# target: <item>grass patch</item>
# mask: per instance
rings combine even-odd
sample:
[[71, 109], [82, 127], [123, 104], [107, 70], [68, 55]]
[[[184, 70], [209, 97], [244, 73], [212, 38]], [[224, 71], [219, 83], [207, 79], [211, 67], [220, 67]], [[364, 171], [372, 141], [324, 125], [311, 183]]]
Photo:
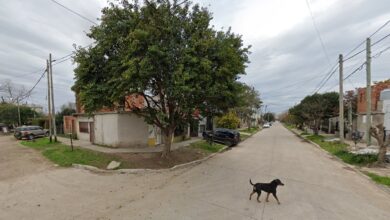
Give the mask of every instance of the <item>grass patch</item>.
[[380, 184], [390, 187], [390, 177], [382, 176], [372, 173], [368, 172], [363, 172], [368, 176], [374, 181], [379, 184]]
[[312, 135], [305, 137], [308, 139], [312, 141], [320, 146], [327, 151], [343, 160], [345, 162], [349, 164], [362, 166], [370, 164], [376, 161], [377, 161], [377, 155], [370, 154], [360, 155], [350, 153], [347, 149], [348, 144], [343, 144], [339, 142], [327, 142], [323, 141], [324, 137], [320, 135]]
[[64, 167], [68, 167], [75, 163], [78, 164], [89, 165], [94, 166], [100, 168], [105, 168], [110, 161], [115, 160], [115, 157], [107, 154], [92, 151], [84, 149], [74, 149], [74, 151], [71, 151], [70, 147], [59, 142], [55, 143], [54, 142], [50, 143], [48, 138], [41, 138], [39, 139], [35, 139], [35, 141], [22, 141], [21, 144], [25, 146], [33, 148], [41, 151], [44, 156], [53, 162], [59, 165]]
[[291, 130], [296, 128], [294, 125], [290, 124], [284, 124], [284, 126]]
[[238, 131], [243, 132], [253, 134], [259, 131], [260, 129], [257, 127], [251, 127], [253, 128], [248, 128], [241, 130]]
[[240, 137], [241, 141], [243, 141], [250, 137], [251, 135], [244, 134], [240, 133]]
[[306, 135], [304, 136], [309, 135], [311, 134], [305, 131], [299, 134], [302, 135]]
[[190, 144], [191, 147], [198, 148], [204, 150], [204, 151], [213, 153], [217, 152], [223, 148], [225, 146], [217, 143], [213, 143], [211, 146], [207, 141], [203, 140], [202, 140]]

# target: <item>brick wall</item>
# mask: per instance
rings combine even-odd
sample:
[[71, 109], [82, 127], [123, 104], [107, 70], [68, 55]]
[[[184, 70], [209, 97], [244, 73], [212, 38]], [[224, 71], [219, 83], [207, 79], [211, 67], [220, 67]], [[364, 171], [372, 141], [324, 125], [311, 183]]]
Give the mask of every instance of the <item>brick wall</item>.
[[[371, 104], [371, 111], [381, 111], [379, 101], [381, 91], [385, 89], [390, 88], [390, 80], [386, 80], [378, 83], [372, 86], [371, 99], [372, 99]], [[357, 112], [360, 113], [365, 113], [366, 111], [366, 88], [360, 88], [358, 89], [358, 93]]]

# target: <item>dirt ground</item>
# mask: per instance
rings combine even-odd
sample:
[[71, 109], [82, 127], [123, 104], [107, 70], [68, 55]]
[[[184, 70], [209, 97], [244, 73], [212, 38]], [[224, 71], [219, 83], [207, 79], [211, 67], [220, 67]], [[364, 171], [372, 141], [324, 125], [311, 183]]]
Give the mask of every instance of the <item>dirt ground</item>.
[[189, 147], [185, 147], [171, 152], [170, 158], [166, 159], [161, 158], [161, 153], [124, 153], [112, 154], [116, 157], [122, 162], [121, 168], [132, 168], [136, 169], [140, 168], [153, 169], [159, 169], [168, 168], [172, 167], [176, 165], [185, 163], [200, 159], [208, 155], [208, 154], [201, 150]]
[[39, 173], [48, 170], [53, 169], [54, 165], [43, 157], [40, 152], [30, 149], [26, 147], [20, 146], [13, 136], [0, 136], [0, 181], [15, 178], [22, 177]]

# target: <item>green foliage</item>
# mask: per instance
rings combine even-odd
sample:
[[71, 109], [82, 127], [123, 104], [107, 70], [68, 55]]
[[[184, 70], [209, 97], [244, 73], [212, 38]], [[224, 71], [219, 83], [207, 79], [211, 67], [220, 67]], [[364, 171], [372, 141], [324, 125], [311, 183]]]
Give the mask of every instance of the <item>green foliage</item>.
[[364, 172], [365, 174], [371, 178], [371, 179], [380, 184], [390, 187], [390, 177], [385, 176], [381, 176], [373, 173], [368, 172]]
[[212, 17], [210, 12], [196, 4], [192, 6], [190, 0], [180, 5], [176, 0], [171, 3], [167, 1], [150, 0], [140, 4], [135, 0], [133, 4], [125, 0], [118, 4], [111, 4], [102, 10], [101, 24], [94, 26], [88, 36], [95, 42], [94, 46], [85, 49], [80, 47], [76, 52], [74, 59], [78, 65], [75, 71], [76, 82], [73, 88], [88, 113], [98, 110], [105, 106], [126, 105], [126, 95], [135, 94], [143, 96], [146, 102], [146, 108], [133, 109], [134, 113], [143, 117], [147, 123], [158, 125], [167, 137], [174, 131], [177, 126], [188, 122], [196, 109], [206, 116], [226, 111], [230, 107], [235, 106], [237, 101], [238, 84], [237, 80], [241, 74], [245, 74], [245, 70], [248, 59], [249, 48], [243, 46], [241, 36], [232, 33], [230, 29], [225, 32], [214, 30], [210, 23]]
[[254, 89], [254, 88], [242, 83], [243, 84], [239, 84], [240, 92], [239, 90], [238, 97], [238, 107], [234, 108], [234, 109], [237, 113], [238, 116], [242, 119], [248, 124], [248, 128], [250, 128], [251, 123], [253, 114], [257, 112], [257, 111], [260, 107], [262, 102], [260, 99], [260, 95], [258, 91]]
[[333, 117], [337, 115], [338, 107], [338, 99], [339, 95], [335, 92], [328, 92], [330, 93], [319, 94], [317, 93], [306, 97], [297, 105], [289, 109], [288, 115], [289, 114], [291, 115], [290, 120], [300, 128], [305, 123], [309, 123], [314, 122], [314, 129], [316, 133], [320, 124], [320, 120]]
[[34, 141], [35, 142], [29, 141], [21, 141], [22, 145], [36, 149], [41, 151], [44, 156], [55, 163], [61, 166], [68, 167], [74, 164], [80, 164], [89, 165], [101, 168], [105, 168], [109, 162], [115, 159], [114, 157], [109, 155], [88, 150], [82, 149], [74, 149], [74, 151], [71, 151], [70, 147], [66, 145], [59, 143], [60, 142], [54, 143], [53, 141], [51, 144], [47, 138], [41, 138]]
[[339, 142], [326, 142], [324, 141], [324, 137], [320, 135], [312, 135], [305, 137], [308, 139], [316, 143], [321, 146], [321, 147], [327, 151], [343, 160], [345, 162], [354, 165], [365, 165], [373, 163], [377, 161], [377, 155], [367, 154], [362, 155], [349, 153], [347, 149], [348, 144], [343, 144]]
[[233, 111], [229, 111], [228, 113], [217, 119], [217, 126], [223, 128], [234, 129], [238, 128], [240, 121], [235, 112]]
[[195, 142], [190, 145], [192, 147], [201, 149], [206, 151], [207, 152], [215, 153], [221, 150], [221, 149], [225, 146], [217, 143], [214, 143], [210, 144], [206, 141], [202, 140], [201, 141]]
[[[0, 122], [3, 123], [11, 125], [12, 124], [18, 124], [18, 108], [16, 104], [2, 103], [0, 103]], [[21, 122], [23, 125], [27, 125], [32, 123], [32, 119], [35, 117], [33, 116], [37, 117], [42, 116], [29, 107], [22, 105], [19, 106], [20, 110]]]
[[275, 114], [271, 112], [268, 112], [263, 115], [263, 120], [270, 122], [275, 121]]

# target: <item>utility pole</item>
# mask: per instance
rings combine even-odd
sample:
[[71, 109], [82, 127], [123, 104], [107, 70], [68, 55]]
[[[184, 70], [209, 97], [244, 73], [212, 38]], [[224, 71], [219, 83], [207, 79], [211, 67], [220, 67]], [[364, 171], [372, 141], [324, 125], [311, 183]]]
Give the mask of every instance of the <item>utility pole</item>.
[[343, 94], [344, 96], [343, 87], [343, 56], [341, 53], [339, 56], [339, 124], [339, 134], [340, 142], [343, 143], [344, 141], [344, 113]]
[[47, 65], [46, 72], [47, 74], [48, 90], [47, 98], [48, 102], [48, 108], [49, 132], [49, 139], [51, 143], [52, 141], [52, 127], [51, 106], [51, 102], [50, 79], [50, 69], [49, 60], [47, 60]]
[[19, 101], [19, 97], [16, 98], [17, 106], [18, 116], [18, 120], [19, 126], [22, 126], [21, 123], [20, 106]]
[[348, 122], [349, 127], [348, 129], [349, 131], [349, 135], [348, 139], [351, 140], [352, 138], [353, 126], [352, 111], [352, 101], [349, 101], [348, 104], [348, 120], [349, 124]]
[[366, 45], [366, 76], [367, 80], [366, 95], [366, 140], [367, 146], [370, 146], [371, 144], [371, 136], [370, 132], [371, 124], [371, 42], [370, 38], [367, 38]]
[[52, 108], [51, 107], [52, 113], [52, 120], [53, 126], [54, 142], [57, 142], [57, 133], [56, 129], [55, 112], [54, 95], [53, 86], [53, 82], [52, 65], [52, 57], [50, 53], [49, 56], [49, 63], [50, 81], [51, 98], [51, 102]]

